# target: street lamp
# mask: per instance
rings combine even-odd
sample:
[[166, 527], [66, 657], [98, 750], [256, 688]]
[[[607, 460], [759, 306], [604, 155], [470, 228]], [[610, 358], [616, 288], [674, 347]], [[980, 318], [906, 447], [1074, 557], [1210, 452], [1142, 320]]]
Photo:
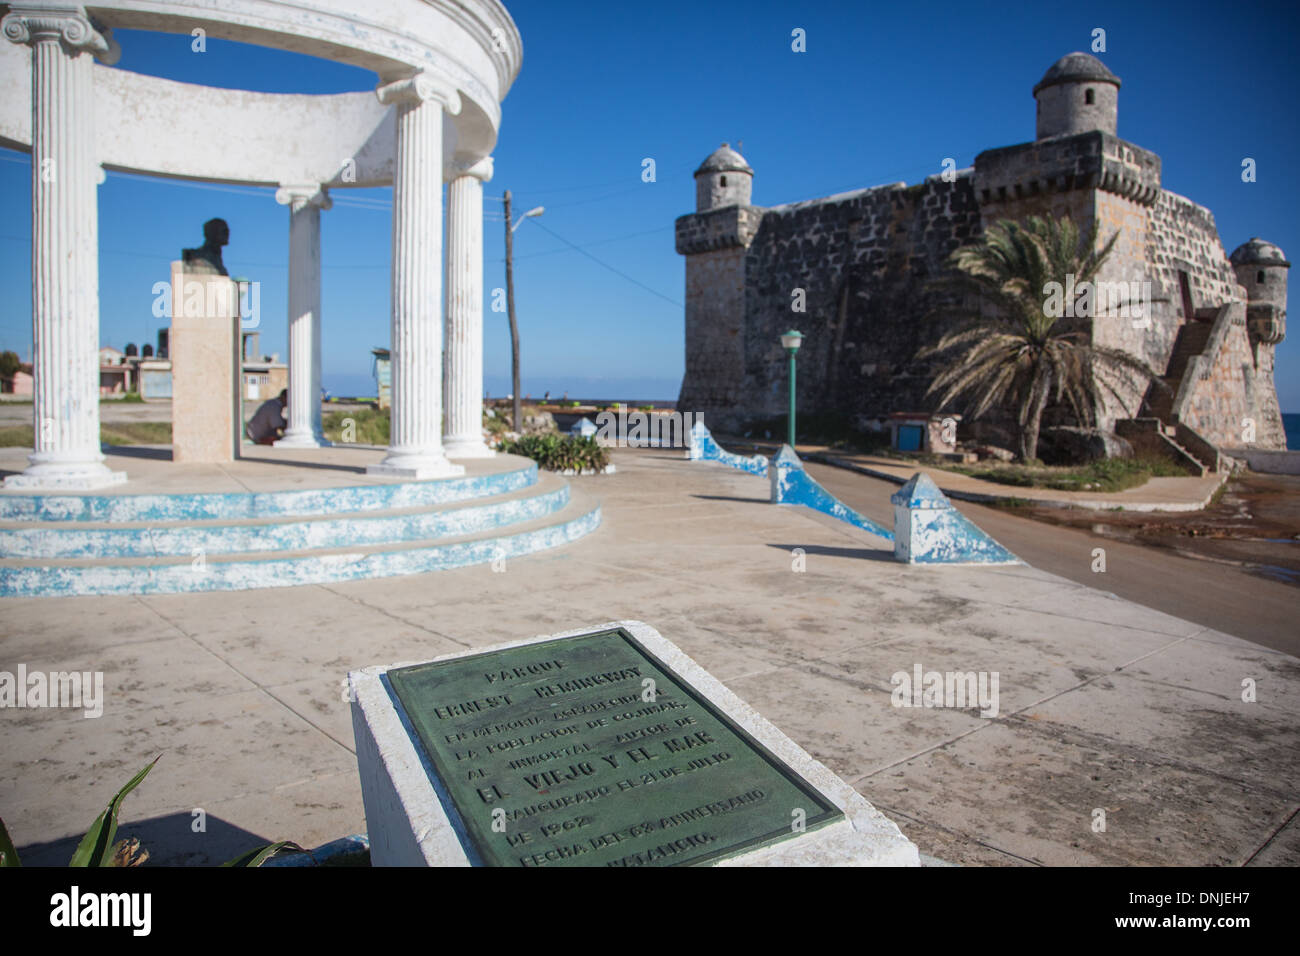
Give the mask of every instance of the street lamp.
[[789, 353], [789, 392], [788, 443], [793, 451], [795, 444], [796, 429], [795, 425], [796, 403], [796, 356], [802, 341], [803, 336], [799, 331], [792, 329], [780, 336], [782, 347]]
[[514, 224], [511, 228], [512, 233], [517, 230], [522, 223], [524, 219], [528, 218], [537, 217], [544, 213], [544, 206], [539, 206], [532, 209], [523, 214]]
[[536, 207], [528, 211], [512, 224], [512, 194], [507, 189], [504, 194], [504, 219], [506, 227], [506, 289], [507, 309], [512, 345], [512, 357], [513, 427], [516, 432], [522, 432], [522, 408], [520, 390], [520, 374], [519, 339], [514, 306], [513, 283], [513, 233], [525, 219], [542, 215], [545, 207]]

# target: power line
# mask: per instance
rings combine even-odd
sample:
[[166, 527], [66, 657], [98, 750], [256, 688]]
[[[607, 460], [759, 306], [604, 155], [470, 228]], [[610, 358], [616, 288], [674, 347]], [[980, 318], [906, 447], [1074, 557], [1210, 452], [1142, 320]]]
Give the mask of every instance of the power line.
[[684, 308], [683, 304], [672, 299], [616, 268], [601, 260], [553, 231], [539, 221], [535, 221], [535, 225], [599, 265], [641, 288], [679, 308]]
[[[588, 248], [592, 246], [612, 243], [642, 236], [674, 230], [676, 226], [666, 226], [624, 235], [583, 243], [581, 248]], [[521, 256], [517, 255], [513, 258], [517, 261], [524, 259], [545, 256], [569, 252], [569, 249], [554, 249]], [[491, 261], [498, 262], [504, 262], [504, 258], [499, 258]]]

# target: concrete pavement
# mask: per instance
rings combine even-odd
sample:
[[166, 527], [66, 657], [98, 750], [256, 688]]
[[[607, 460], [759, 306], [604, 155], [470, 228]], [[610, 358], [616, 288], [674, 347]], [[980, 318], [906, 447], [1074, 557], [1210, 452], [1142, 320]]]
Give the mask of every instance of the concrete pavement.
[[[123, 782], [160, 751], [164, 758], [124, 806], [122, 835], [138, 834], [160, 862], [216, 863], [261, 840], [288, 839], [312, 846], [365, 828], [348, 709], [339, 684], [348, 669], [440, 654], [615, 619], [636, 618], [652, 624], [892, 818], [930, 856], [966, 864], [1300, 864], [1300, 661], [1279, 651], [1073, 583], [1039, 568], [910, 567], [897, 564], [875, 538], [827, 517], [767, 503], [767, 481], [665, 450], [615, 451], [616, 475], [577, 479], [574, 485], [603, 500], [604, 524], [595, 534], [563, 549], [509, 561], [501, 574], [481, 566], [410, 577], [269, 591], [158, 596], [0, 600], [0, 670], [103, 670], [108, 702], [97, 720], [66, 710], [0, 709], [0, 745], [8, 759], [0, 785], [0, 812], [27, 862], [64, 863], [79, 835]], [[923, 670], [999, 673], [999, 716], [985, 719], [972, 709], [893, 707], [891, 674]], [[1254, 682], [1255, 702], [1242, 701], [1243, 681]]]
[[[956, 500], [954, 506], [1014, 553], [1033, 566], [1091, 588], [1111, 592], [1127, 600], [1186, 619], [1300, 658], [1300, 588], [1264, 577], [1237, 566], [1180, 556], [1167, 550], [1123, 542], [1098, 534], [1045, 524], [1007, 510]], [[891, 482], [823, 464], [809, 463], [808, 472], [847, 505], [884, 523], [893, 519], [887, 496], [898, 487]]]

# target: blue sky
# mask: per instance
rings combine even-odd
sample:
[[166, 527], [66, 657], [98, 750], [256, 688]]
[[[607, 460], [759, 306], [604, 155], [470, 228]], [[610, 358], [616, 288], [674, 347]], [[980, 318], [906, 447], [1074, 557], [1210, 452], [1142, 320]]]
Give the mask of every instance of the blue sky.
[[[1105, 63], [1121, 77], [1119, 135], [1162, 155], [1164, 186], [1212, 209], [1227, 250], [1257, 234], [1300, 256], [1300, 183], [1295, 174], [1300, 69], [1294, 63], [1297, 15], [1289, 4], [1109, 4], [1019, 7], [1004, 2], [911, 6], [858, 3], [662, 2], [643, 4], [527, 0], [508, 4], [524, 39], [523, 68], [507, 99], [489, 197], [511, 188], [518, 211], [545, 204], [546, 214], [516, 232], [516, 285], [526, 393], [618, 398], [675, 398], [683, 369], [683, 260], [673, 249], [673, 219], [694, 209], [692, 170], [722, 141], [739, 142], [755, 171], [754, 203], [770, 205], [937, 173], [945, 156], [966, 167], [980, 150], [1033, 139], [1033, 85], [1057, 56], [1090, 47], [1093, 28], [1106, 29]], [[115, 346], [155, 339], [151, 289], [183, 247], [200, 244], [202, 221], [220, 215], [231, 224], [228, 268], [262, 282], [263, 350], [285, 354], [288, 213], [266, 189], [190, 185], [112, 173], [100, 191], [101, 340]], [[335, 394], [372, 393], [369, 349], [388, 342], [389, 190], [334, 190], [336, 206], [323, 214], [324, 380]], [[123, 68], [189, 82], [278, 92], [319, 93], [372, 89], [376, 78], [366, 71], [267, 49], [209, 40], [206, 53], [191, 53], [189, 37], [119, 30]], [[26, 156], [0, 150], [0, 347], [30, 352], [30, 176]], [[485, 385], [496, 396], [509, 390], [509, 335], [504, 314], [485, 311]], [[1278, 348], [1278, 389], [1283, 411], [1300, 412], [1300, 328]], [[485, 223], [485, 288], [504, 285], [502, 223]], [[1257, 182], [1240, 181], [1242, 158], [1257, 161]], [[807, 53], [791, 52], [790, 33], [806, 30]], [[655, 159], [657, 182], [642, 182], [642, 160]], [[237, 130], [213, 148], [238, 148]]]

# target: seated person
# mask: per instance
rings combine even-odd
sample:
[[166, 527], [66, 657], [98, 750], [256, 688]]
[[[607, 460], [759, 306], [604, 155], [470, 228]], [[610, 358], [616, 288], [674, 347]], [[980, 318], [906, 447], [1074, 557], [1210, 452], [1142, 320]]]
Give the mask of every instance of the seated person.
[[287, 389], [280, 391], [278, 397], [268, 400], [261, 405], [245, 427], [245, 435], [256, 444], [271, 445], [282, 436], [287, 424]]

